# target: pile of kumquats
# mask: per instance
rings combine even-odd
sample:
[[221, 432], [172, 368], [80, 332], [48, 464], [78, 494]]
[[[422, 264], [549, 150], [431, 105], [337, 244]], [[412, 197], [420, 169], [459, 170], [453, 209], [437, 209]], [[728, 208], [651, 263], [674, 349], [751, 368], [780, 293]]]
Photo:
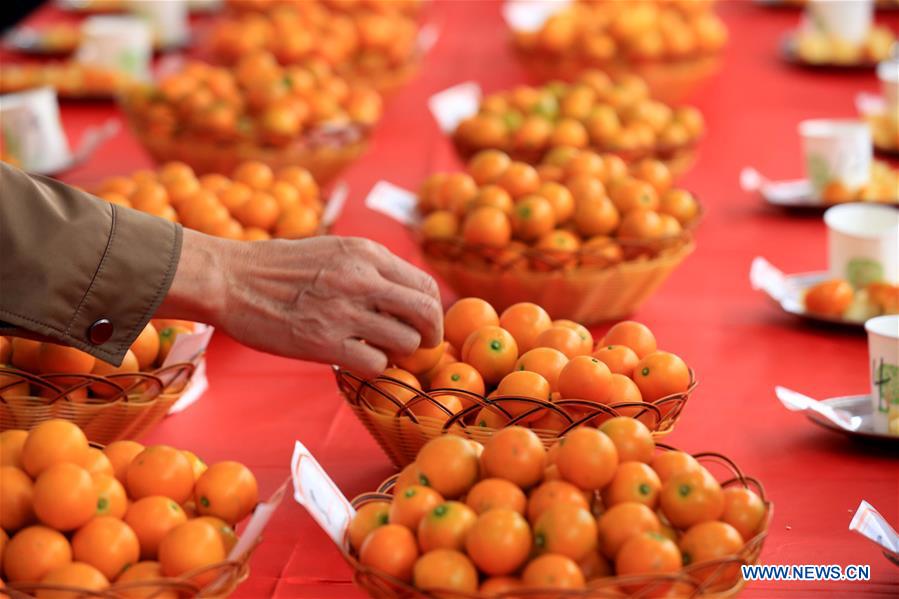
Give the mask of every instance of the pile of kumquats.
[[[116, 397], [120, 392], [120, 388], [127, 389], [138, 381], [128, 379], [127, 373], [151, 372], [163, 364], [178, 336], [195, 331], [195, 323], [177, 320], [153, 319], [141, 332], [130, 347], [120, 365], [115, 366], [73, 347], [17, 337], [0, 337], [0, 365], [38, 375], [72, 375], [71, 377], [55, 376], [49, 381], [62, 388], [82, 382], [78, 375], [95, 375], [103, 377], [115, 375], [113, 379], [118, 386], [98, 382], [66, 392], [65, 397], [70, 401], [83, 402], [89, 398], [100, 399]], [[27, 377], [18, 376], [13, 370], [0, 374], [0, 398], [26, 397], [34, 395], [51, 398], [60, 394], [51, 388], [32, 385]]]
[[469, 160], [466, 172], [438, 173], [430, 176], [420, 188], [418, 209], [424, 216], [420, 229], [428, 253], [444, 253], [450, 250], [444, 242], [455, 242], [455, 249], [464, 244], [465, 249], [480, 250], [487, 264], [501, 268], [545, 270], [560, 268], [609, 266], [628, 259], [650, 255], [665, 247], [664, 241], [675, 242], [682, 239], [684, 230], [696, 224], [700, 216], [700, 204], [689, 191], [673, 186], [672, 174], [663, 161], [644, 159], [630, 166], [617, 156], [570, 148], [555, 148], [537, 168], [497, 150], [482, 150]]
[[[238, 462], [222, 461], [207, 467], [194, 453], [163, 445], [145, 447], [134, 441], [115, 441], [101, 450], [91, 446], [78, 426], [64, 420], [48, 420], [29, 431], [9, 430], [0, 433], [2, 461], [0, 468], [0, 527], [0, 558], [6, 584], [72, 585], [90, 591], [164, 578], [183, 577], [200, 588], [209, 583], [221, 572], [214, 569], [191, 573], [224, 561], [237, 540], [233, 527], [253, 511], [258, 499], [257, 481], [251, 471]], [[122, 596], [173, 598], [178, 594], [169, 588], [122, 588]], [[42, 589], [37, 597], [76, 596]]]
[[[362, 565], [423, 590], [474, 593], [487, 597], [523, 589], [580, 589], [614, 575], [635, 577], [621, 583], [622, 596], [642, 589], [640, 576], [676, 574], [689, 565], [688, 575], [710, 592], [730, 589], [740, 578], [739, 559], [728, 563], [714, 561], [738, 556], [747, 543], [766, 528], [767, 506], [757, 493], [741, 485], [723, 487], [698, 460], [680, 450], [657, 451], [649, 430], [637, 420], [619, 416], [596, 427], [575, 428], [547, 451], [534, 431], [515, 426], [496, 432], [484, 446], [456, 435], [445, 435], [429, 441], [396, 481], [391, 501], [373, 501], [361, 506], [348, 528], [348, 543]], [[676, 596], [681, 584], [668, 579], [654, 582], [649, 596]]]
[[698, 140], [704, 129], [704, 120], [698, 109], [686, 106], [673, 108], [662, 102], [650, 99], [648, 86], [640, 77], [631, 74], [612, 77], [600, 71], [585, 71], [573, 83], [553, 82], [538, 87], [524, 86], [484, 96], [477, 114], [461, 121], [453, 135], [456, 143], [466, 153], [492, 148], [538, 160], [548, 149], [565, 146], [642, 156], [650, 156], [690, 146]]
[[[596, 343], [587, 328], [570, 320], [553, 320], [540, 306], [530, 303], [519, 303], [498, 314], [490, 304], [480, 298], [462, 298], [452, 305], [444, 315], [445, 342], [434, 348], [420, 348], [408, 357], [398, 359], [363, 391], [363, 397], [374, 410], [394, 412], [406, 406], [413, 416], [445, 420], [477, 403], [473, 396], [490, 399], [520, 398], [501, 402], [502, 410], [486, 405], [466, 419], [467, 424], [500, 429], [512, 419], [536, 429], [561, 431], [572, 423], [554, 411], [540, 408], [538, 404], [574, 399], [608, 405], [627, 403], [637, 405], [619, 409], [621, 415], [632, 415], [641, 411], [640, 404], [687, 392], [692, 382], [691, 372], [683, 360], [673, 353], [657, 350], [657, 341], [649, 328], [632, 320], [616, 324]], [[660, 412], [663, 417], [673, 406], [661, 405]], [[576, 413], [577, 409], [562, 407], [560, 411]], [[429, 402], [421, 393], [428, 389]]]
[[880, 315], [889, 314], [899, 314], [899, 286], [883, 282], [872, 282], [857, 290], [846, 279], [831, 279], [815, 284], [806, 290], [803, 297], [804, 306], [808, 312], [824, 316], [861, 322]]
[[244, 56], [231, 68], [216, 67], [202, 62], [189, 62], [181, 70], [163, 77], [157, 85], [135, 86], [127, 92], [126, 106], [144, 136], [155, 139], [176, 140], [185, 136], [214, 143], [249, 140], [258, 146], [279, 147], [294, 143], [303, 135], [334, 129], [353, 127], [366, 128], [376, 123], [381, 116], [382, 102], [379, 93], [364, 85], [349, 83], [322, 60], [310, 60], [301, 65], [281, 66], [272, 54], [265, 52], [254, 52]]
[[282, 2], [267, 7], [259, 3], [245, 3], [258, 10], [233, 11], [217, 20], [208, 38], [208, 51], [215, 60], [234, 65], [244, 56], [260, 50], [270, 51], [283, 65], [300, 64], [311, 59], [323, 59], [337, 72], [352, 80], [361, 80], [377, 85], [373, 77], [388, 71], [402, 68], [415, 59], [418, 23], [415, 15], [406, 14], [405, 8], [410, 2], [379, 2], [369, 3], [311, 2]]
[[197, 176], [189, 165], [179, 162], [168, 162], [155, 171], [137, 171], [129, 177], [119, 176], [107, 179], [95, 190], [98, 196], [110, 202], [130, 207], [181, 223], [185, 226], [209, 234], [227, 238], [252, 241], [272, 238], [303, 238], [319, 233], [323, 208], [319, 187], [311, 174], [301, 167], [289, 166], [274, 170], [262, 162], [248, 161], [239, 165], [228, 177], [216, 173]]
[[542, 54], [559, 58], [575, 58], [589, 65], [600, 65], [617, 59], [627, 61], [675, 60], [716, 54], [722, 50], [728, 39], [726, 24], [713, 12], [714, 2], [690, 0], [654, 0], [637, 3], [621, 2], [614, 0], [595, 0], [587, 2], [575, 2], [549, 17], [536, 32], [513, 31], [515, 45], [521, 52]]

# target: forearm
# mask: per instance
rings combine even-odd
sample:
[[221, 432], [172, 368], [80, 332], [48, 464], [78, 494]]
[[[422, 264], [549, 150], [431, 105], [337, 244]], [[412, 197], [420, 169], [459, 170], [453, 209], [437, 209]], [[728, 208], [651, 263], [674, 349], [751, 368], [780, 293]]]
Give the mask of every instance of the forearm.
[[234, 271], [243, 252], [242, 243], [222, 239], [186, 229], [183, 232], [182, 249], [176, 272], [167, 294], [156, 312], [156, 316], [163, 318], [173, 318], [203, 322], [219, 326], [221, 317], [226, 308], [227, 278]]

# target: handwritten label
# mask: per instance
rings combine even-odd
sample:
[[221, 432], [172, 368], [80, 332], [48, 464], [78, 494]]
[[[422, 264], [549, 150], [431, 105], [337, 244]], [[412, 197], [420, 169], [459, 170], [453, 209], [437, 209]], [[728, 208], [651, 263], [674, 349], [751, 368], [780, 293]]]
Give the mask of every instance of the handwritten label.
[[417, 205], [417, 197], [414, 193], [385, 181], [379, 181], [372, 188], [365, 200], [365, 206], [374, 211], [387, 215], [402, 224], [407, 226], [415, 224], [418, 220]]
[[294, 499], [303, 506], [338, 547], [342, 547], [345, 532], [352, 518], [355, 514], [355, 510], [333, 481], [302, 443], [297, 440], [291, 463], [291, 470], [294, 488]]
[[476, 114], [478, 110], [482, 94], [480, 86], [476, 82], [470, 81], [452, 87], [437, 93], [429, 98], [428, 103], [429, 108], [443, 133], [452, 133], [461, 121]]

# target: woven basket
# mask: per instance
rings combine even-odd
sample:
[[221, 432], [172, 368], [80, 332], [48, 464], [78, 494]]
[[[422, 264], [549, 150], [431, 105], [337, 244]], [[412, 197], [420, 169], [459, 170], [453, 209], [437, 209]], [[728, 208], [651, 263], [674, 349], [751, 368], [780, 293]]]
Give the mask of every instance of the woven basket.
[[247, 161], [260, 161], [275, 169], [290, 166], [299, 166], [308, 170], [321, 186], [330, 182], [345, 168], [361, 156], [367, 148], [370, 128], [359, 125], [350, 125], [338, 128], [311, 130], [283, 147], [271, 147], [261, 146], [249, 139], [220, 142], [185, 130], [171, 137], [162, 137], [150, 134], [150, 129], [124, 96], [120, 96], [120, 103], [132, 131], [156, 162], [181, 161], [191, 166], [198, 175], [210, 173], [230, 173], [240, 164]]
[[[424, 254], [429, 265], [461, 297], [473, 296], [483, 298], [499, 311], [519, 302], [533, 302], [543, 307], [553, 319], [569, 319], [587, 325], [623, 318], [635, 312], [696, 247], [688, 231], [684, 236], [660, 248], [647, 248], [645, 252], [634, 249], [635, 256], [628, 259], [629, 250], [625, 248], [625, 261], [605, 266], [576, 267], [560, 264], [551, 257], [535, 251], [525, 255], [524, 259], [541, 264], [542, 269], [516, 268], [515, 264], [498, 264], [482, 251], [461, 244], [437, 246], [426, 244]], [[578, 254], [574, 263], [580, 263], [583, 256]]]
[[[29, 430], [41, 422], [52, 419], [63, 419], [75, 423], [83, 430], [90, 441], [105, 445], [117, 440], [138, 438], [159, 422], [190, 386], [190, 378], [196, 368], [192, 363], [179, 363], [148, 372], [113, 374], [108, 376], [60, 374], [37, 375], [0, 365], [0, 431], [11, 429]], [[112, 397], [80, 399], [78, 393], [87, 387], [108, 389]], [[30, 385], [31, 391], [26, 395], [17, 395], [13, 390], [24, 381]], [[47, 397], [37, 397], [36, 389], [46, 393]]]
[[[673, 575], [613, 576], [590, 581], [585, 590], [546, 590], [532, 589], [516, 591], [495, 596], [499, 599], [619, 599], [623, 597], [655, 597], [657, 592], [677, 583], [684, 593], [676, 595], [682, 599], [697, 597], [729, 597], [737, 595], [747, 583], [739, 574], [739, 566], [757, 564], [773, 515], [773, 504], [767, 500], [763, 487], [757, 479], [745, 475], [731, 459], [719, 453], [705, 452], [692, 455], [698, 460], [721, 469], [727, 474], [721, 485], [725, 487], [738, 485], [752, 490], [760, 496], [766, 507], [766, 517], [760, 532], [746, 542], [740, 552], [735, 556], [693, 564]], [[372, 597], [379, 599], [431, 599], [437, 595], [442, 599], [481, 599], [482, 595], [453, 592], [424, 592], [390, 576], [362, 565], [350, 547], [348, 536], [345, 536], [342, 555], [352, 569], [355, 583]], [[376, 492], [363, 494], [351, 501], [355, 509], [373, 501], [389, 501], [393, 498], [391, 491], [399, 475], [394, 475], [383, 483]], [[732, 577], [735, 567], [737, 571], [736, 583], [722, 589], [722, 583]], [[676, 448], [657, 443], [657, 451], [670, 451]], [[702, 582], [695, 575], [700, 572], [708, 578]], [[627, 595], [622, 594], [622, 586], [630, 590]]]
[[700, 84], [718, 71], [722, 62], [720, 54], [706, 55], [668, 60], [636, 61], [616, 60], [600, 63], [589, 62], [577, 57], [569, 56], [562, 57], [538, 52], [526, 51], [516, 47], [516, 54], [527, 69], [539, 81], [549, 81], [554, 79], [573, 80], [583, 71], [591, 69], [601, 69], [613, 77], [629, 73], [638, 75], [646, 81], [653, 98], [670, 104], [680, 102], [689, 97]]
[[[68, 592], [70, 597], [106, 599], [122, 599], [123, 593], [128, 592], [135, 596], [152, 598], [160, 593], [174, 591], [179, 597], [222, 598], [228, 597], [249, 575], [249, 560], [256, 545], [237, 560], [226, 561], [196, 569], [185, 574], [178, 578], [166, 578], [157, 580], [137, 581], [114, 586], [102, 591], [94, 591], [72, 586], [35, 583], [10, 583], [2, 591], [12, 599], [33, 599], [38, 592]], [[215, 582], [201, 588], [191, 581], [192, 577], [204, 574], [212, 571], [219, 572]]]
[[[430, 440], [446, 433], [458, 434], [482, 443], [486, 442], [498, 429], [477, 426], [473, 421], [484, 406], [507, 420], [506, 427], [550, 413], [556, 414], [559, 418], [558, 430], [533, 429], [547, 449], [570, 430], [585, 423], [595, 425], [613, 417], [627, 415], [638, 419], [650, 429], [656, 439], [664, 437], [672, 431], [697, 383], [694, 373], [690, 372], [691, 382], [686, 392], [669, 396], [652, 402], [604, 404], [585, 400], [571, 399], [554, 402], [510, 396], [495, 397], [490, 399], [465, 391], [450, 389], [419, 391], [393, 378], [384, 376], [371, 380], [364, 380], [345, 370], [333, 368], [340, 394], [397, 468], [402, 468], [413, 462], [422, 446]], [[472, 404], [455, 414], [448, 413], [435, 398], [448, 394], [463, 396]], [[411, 410], [420, 402], [431, 403], [447, 413], [447, 420], [428, 417], [416, 417]], [[373, 386], [373, 382], [378, 379], [389, 382], [415, 395], [404, 404], [387, 390]], [[393, 403], [397, 408], [392, 412], [373, 408], [365, 395], [375, 393]], [[522, 402], [534, 405], [531, 409], [513, 418], [505, 407], [514, 404], [519, 407]]]

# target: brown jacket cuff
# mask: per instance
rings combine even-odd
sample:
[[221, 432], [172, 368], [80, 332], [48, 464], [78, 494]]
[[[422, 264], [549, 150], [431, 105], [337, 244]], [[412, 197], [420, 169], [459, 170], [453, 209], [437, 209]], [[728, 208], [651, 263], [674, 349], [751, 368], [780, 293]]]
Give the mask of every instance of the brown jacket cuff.
[[[165, 297], [176, 272], [181, 249], [182, 231], [180, 225], [134, 210], [114, 205], [51, 179], [31, 176], [0, 162], [0, 256], [0, 320], [27, 331], [83, 350], [105, 361], [118, 364]], [[105, 318], [112, 326], [93, 326]]]

